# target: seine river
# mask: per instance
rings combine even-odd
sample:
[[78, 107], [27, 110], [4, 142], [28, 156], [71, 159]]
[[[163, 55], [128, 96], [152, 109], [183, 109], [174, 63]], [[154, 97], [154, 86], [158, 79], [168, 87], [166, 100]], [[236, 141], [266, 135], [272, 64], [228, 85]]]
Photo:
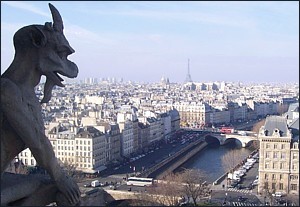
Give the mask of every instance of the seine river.
[[212, 144], [197, 154], [191, 159], [185, 163], [184, 162], [183, 168], [192, 169], [198, 169], [202, 171], [205, 175], [206, 179], [207, 182], [211, 183], [215, 181], [215, 180], [225, 173], [225, 170], [222, 165], [222, 156], [229, 152], [229, 151], [233, 149], [238, 150], [238, 152], [242, 155], [242, 159], [247, 157], [251, 152], [252, 151], [248, 148], [242, 148], [241, 146], [234, 142], [230, 143], [226, 144], [228, 145], [221, 146], [218, 144]]

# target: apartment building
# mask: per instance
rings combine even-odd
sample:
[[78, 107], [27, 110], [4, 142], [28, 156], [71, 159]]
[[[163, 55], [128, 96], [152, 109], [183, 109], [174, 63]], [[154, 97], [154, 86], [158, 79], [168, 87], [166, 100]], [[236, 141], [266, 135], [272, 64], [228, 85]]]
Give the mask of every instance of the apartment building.
[[123, 122], [118, 122], [121, 134], [120, 147], [121, 145], [121, 156], [128, 157], [134, 152], [134, 125], [132, 121], [127, 119]]
[[179, 111], [174, 108], [169, 111], [169, 112], [171, 119], [171, 133], [173, 134], [180, 129], [180, 120], [181, 122]]
[[144, 123], [138, 122], [138, 140], [139, 152], [142, 152], [143, 150], [147, 151], [147, 146], [148, 148], [149, 143], [148, 139], [150, 135], [150, 125], [149, 125], [146, 123]]
[[299, 135], [295, 136], [291, 133], [291, 129], [288, 128], [287, 121], [285, 117], [277, 116], [270, 116], [266, 118], [265, 125], [260, 129], [259, 136], [260, 141], [259, 180], [258, 193], [263, 194], [267, 194], [277, 192], [281, 192], [287, 194], [295, 194], [299, 195], [299, 144]]
[[114, 122], [106, 122], [102, 121], [98, 123], [98, 125], [94, 127], [106, 134], [108, 140], [107, 143], [111, 143], [107, 146], [110, 152], [110, 153], [107, 152], [108, 155], [106, 156], [109, 156], [109, 162], [115, 163], [119, 161], [121, 161], [121, 145], [120, 147], [121, 136], [120, 129], [118, 124]]
[[94, 173], [102, 170], [106, 168], [105, 165], [107, 163], [106, 154], [107, 150], [106, 141], [106, 135], [98, 130], [92, 126], [88, 126], [86, 127], [80, 128], [78, 132], [75, 136], [75, 140], [74, 141], [76, 157], [75, 163], [77, 167], [77, 169], [87, 173]]
[[186, 125], [192, 127], [197, 127], [205, 125], [205, 123], [209, 123], [210, 121], [210, 117], [209, 115], [210, 109], [209, 105], [203, 102], [196, 102], [192, 101], [194, 102], [177, 102], [174, 104], [174, 108], [177, 109], [180, 115], [181, 123], [182, 125]]

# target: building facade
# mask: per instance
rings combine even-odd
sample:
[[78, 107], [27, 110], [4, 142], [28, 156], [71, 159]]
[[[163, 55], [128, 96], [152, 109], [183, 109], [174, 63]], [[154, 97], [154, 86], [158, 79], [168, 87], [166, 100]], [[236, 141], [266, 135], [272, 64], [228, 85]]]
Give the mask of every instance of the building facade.
[[265, 125], [260, 129], [259, 136], [260, 143], [259, 166], [259, 180], [258, 193], [266, 195], [270, 195], [271, 193], [280, 192], [284, 194], [294, 194], [299, 195], [299, 149], [298, 144], [299, 142], [297, 137], [293, 137], [293, 135], [288, 127], [286, 118], [279, 116], [270, 116], [266, 118]]

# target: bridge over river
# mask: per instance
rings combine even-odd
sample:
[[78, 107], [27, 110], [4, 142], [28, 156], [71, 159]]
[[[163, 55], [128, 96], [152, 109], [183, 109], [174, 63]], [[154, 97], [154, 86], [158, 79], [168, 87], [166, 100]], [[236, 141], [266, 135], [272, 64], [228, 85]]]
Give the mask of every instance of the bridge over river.
[[212, 142], [212, 139], [216, 139], [219, 141], [220, 145], [224, 145], [231, 141], [233, 139], [238, 141], [241, 143], [242, 147], [245, 147], [254, 141], [258, 141], [258, 137], [256, 132], [250, 131], [236, 131], [236, 133], [224, 134], [217, 132], [212, 132], [206, 135], [205, 137], [205, 141], [209, 143]]

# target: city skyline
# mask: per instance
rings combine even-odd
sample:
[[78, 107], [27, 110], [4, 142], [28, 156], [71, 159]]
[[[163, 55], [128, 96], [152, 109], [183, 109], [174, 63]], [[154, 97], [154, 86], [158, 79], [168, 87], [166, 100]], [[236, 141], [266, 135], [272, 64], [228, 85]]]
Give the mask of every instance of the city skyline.
[[[190, 73], [192, 80], [196, 82], [215, 81], [272, 82], [298, 82], [299, 72], [299, 2], [152, 2], [74, 2], [51, 2], [61, 13], [65, 26], [64, 32], [71, 46], [77, 51], [68, 58], [75, 62], [79, 68], [78, 80], [90, 77], [100, 78], [107, 77], [113, 77], [136, 81], [157, 82], [163, 77], [169, 78], [170, 82], [184, 82], [187, 74], [187, 60], [190, 59]], [[15, 2], [1, 1], [1, 75], [7, 68], [13, 59], [14, 51], [12, 39], [15, 32], [22, 27], [33, 24], [42, 24], [52, 21], [47, 2], [42, 1], [34, 2]]]

